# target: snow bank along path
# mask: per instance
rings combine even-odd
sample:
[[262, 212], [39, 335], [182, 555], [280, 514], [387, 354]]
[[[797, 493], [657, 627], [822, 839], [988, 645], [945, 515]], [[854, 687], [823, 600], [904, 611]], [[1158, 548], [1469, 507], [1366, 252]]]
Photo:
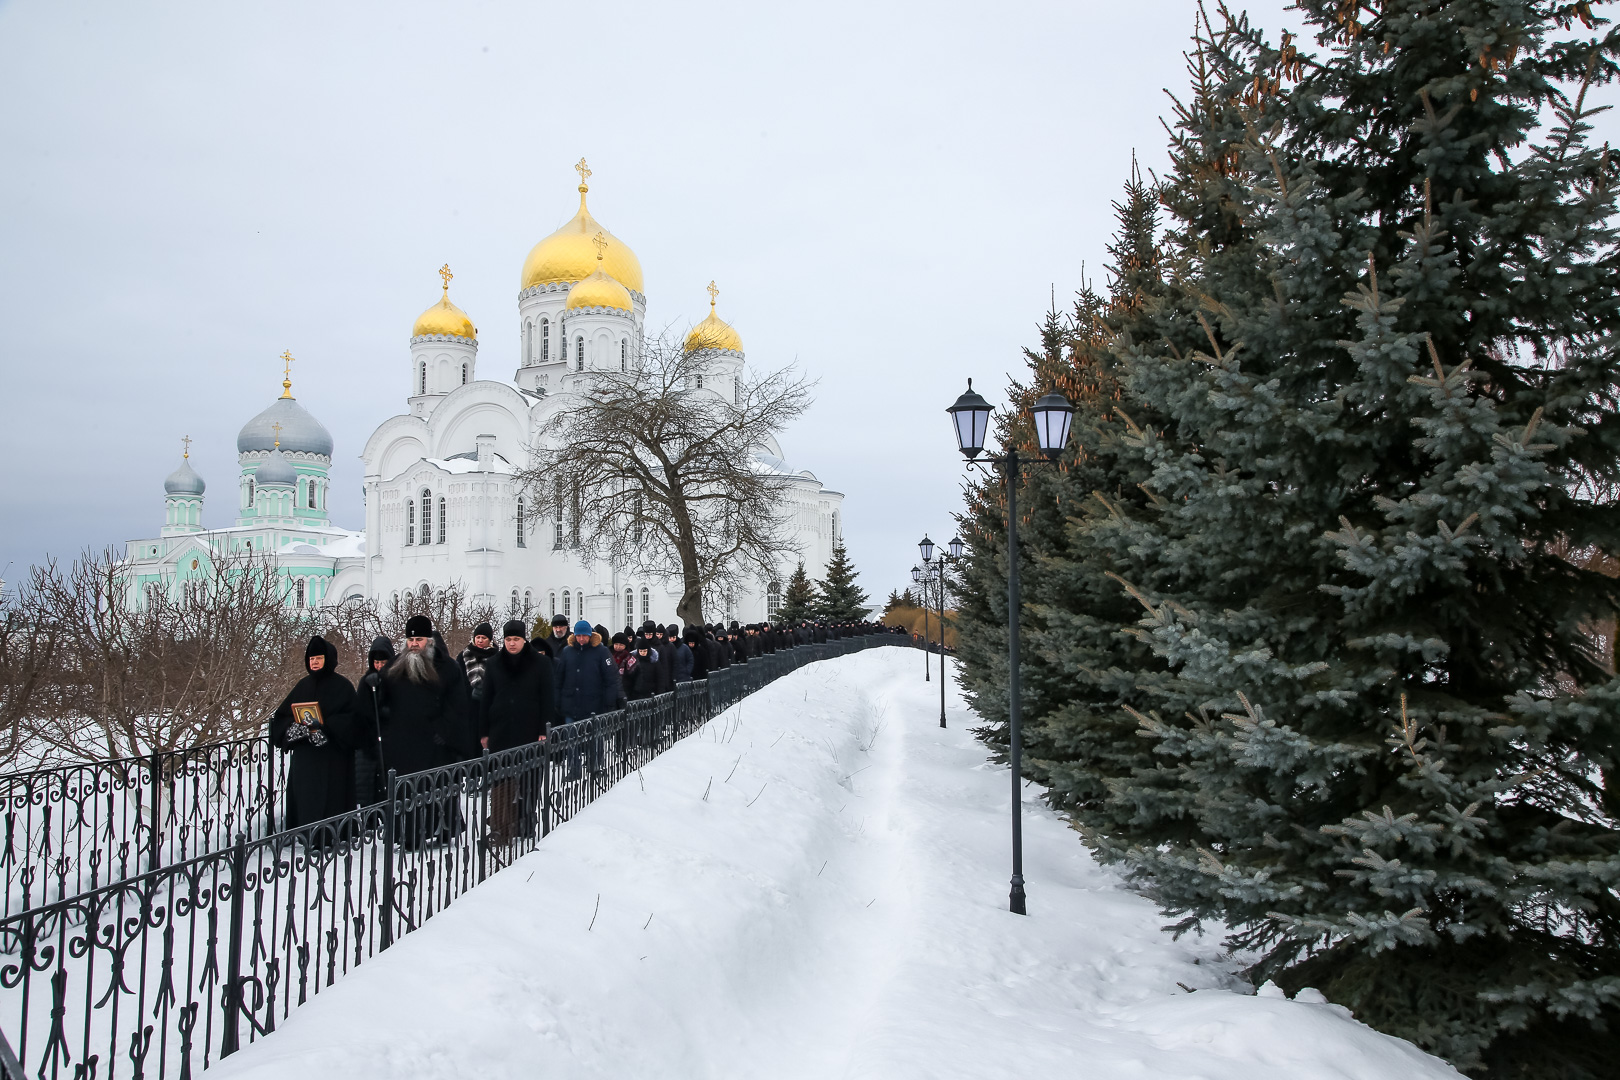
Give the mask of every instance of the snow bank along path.
[[947, 731], [938, 728], [938, 686], [920, 681], [921, 657], [908, 650], [879, 650], [807, 667], [763, 689], [625, 781], [520, 860], [293, 1014], [279, 1031], [211, 1069], [219, 1077], [372, 1080], [412, 1078], [970, 1078], [1053, 1076], [1227, 1080], [1426, 1080], [1460, 1075], [1407, 1043], [1371, 1031], [1334, 1005], [1236, 993], [1215, 941], [1166, 935], [1156, 909], [1094, 863], [1077, 836], [1026, 787], [1024, 810], [1030, 917], [1007, 913], [1009, 776], [966, 731], [975, 721], [956, 699]]

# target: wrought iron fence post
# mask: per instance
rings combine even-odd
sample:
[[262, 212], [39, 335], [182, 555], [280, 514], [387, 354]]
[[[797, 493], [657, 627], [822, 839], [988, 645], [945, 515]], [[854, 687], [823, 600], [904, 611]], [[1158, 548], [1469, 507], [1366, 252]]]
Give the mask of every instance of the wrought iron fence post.
[[546, 732], [546, 740], [541, 755], [541, 769], [542, 773], [541, 784], [541, 837], [549, 836], [551, 809], [551, 785], [553, 737], [554, 728]]
[[242, 946], [246, 868], [246, 833], [239, 831], [230, 861], [231, 894], [229, 921], [230, 940], [228, 945], [227, 975], [222, 991], [224, 1009], [221, 1058], [228, 1056], [239, 1050], [239, 1040]]
[[149, 768], [151, 780], [151, 793], [149, 803], [150, 818], [149, 823], [151, 830], [148, 843], [149, 848], [148, 855], [149, 870], [158, 870], [161, 859], [161, 839], [159, 829], [159, 819], [161, 802], [160, 789], [162, 770], [162, 754], [155, 751], [149, 757]]
[[379, 952], [388, 949], [393, 941], [396, 818], [398, 812], [396, 784], [396, 770], [389, 769], [386, 778], [387, 804], [383, 819], [383, 889], [379, 943]]
[[480, 764], [481, 772], [479, 787], [479, 816], [478, 820], [479, 854], [478, 882], [484, 882], [487, 871], [487, 854], [489, 842], [489, 797], [492, 780], [490, 765], [490, 750], [482, 748]]

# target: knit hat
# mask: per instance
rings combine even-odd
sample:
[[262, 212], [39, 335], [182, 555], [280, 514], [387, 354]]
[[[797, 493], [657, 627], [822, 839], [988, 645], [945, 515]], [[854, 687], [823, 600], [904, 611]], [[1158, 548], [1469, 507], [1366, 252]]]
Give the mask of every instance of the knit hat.
[[575, 635], [585, 636], [589, 636], [595, 632], [588, 620], [580, 619], [574, 626], [573, 630]]
[[431, 637], [434, 631], [432, 621], [427, 615], [413, 615], [407, 621], [405, 627], [405, 637]]
[[629, 637], [621, 632], [613, 635], [611, 639], [612, 644], [618, 646], [629, 646]]
[[568, 623], [567, 617], [561, 614], [556, 614], [552, 617], [550, 625], [554, 627], [559, 626], [567, 627]]
[[503, 627], [503, 637], [511, 637], [515, 636], [520, 637], [527, 638], [527, 627], [523, 621], [519, 620], [508, 620]]
[[494, 633], [492, 625], [488, 622], [482, 622], [475, 627], [472, 635], [476, 637], [481, 635], [487, 637], [494, 638]]

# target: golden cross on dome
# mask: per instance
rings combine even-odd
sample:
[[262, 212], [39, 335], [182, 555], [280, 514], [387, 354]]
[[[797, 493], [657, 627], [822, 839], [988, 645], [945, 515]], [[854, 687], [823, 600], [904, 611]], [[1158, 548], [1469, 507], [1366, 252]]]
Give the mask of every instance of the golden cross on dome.
[[284, 389], [283, 398], [291, 398], [290, 389], [290, 368], [291, 364], [296, 358], [291, 355], [289, 350], [285, 350], [280, 358], [284, 360]]
[[183, 457], [189, 460], [189, 446], [192, 440], [189, 435], [182, 438], [184, 449]]
[[713, 312], [719, 291], [714, 281], [712, 279], [706, 290], [711, 298], [711, 312]]
[[282, 429], [282, 425], [277, 422], [271, 425], [275, 433], [275, 448], [279, 450], [279, 434]]
[[598, 258], [599, 262], [603, 260], [605, 252], [610, 243], [602, 232], [598, 232], [592, 240], [598, 251]]
[[575, 171], [579, 173], [580, 177], [580, 187], [583, 191], [587, 186], [587, 181], [592, 172], [588, 167], [586, 163], [586, 159], [582, 157], [574, 167]]
[[448, 287], [449, 283], [452, 279], [453, 275], [447, 263], [443, 265], [438, 273], [443, 282], [443, 288], [447, 298]]

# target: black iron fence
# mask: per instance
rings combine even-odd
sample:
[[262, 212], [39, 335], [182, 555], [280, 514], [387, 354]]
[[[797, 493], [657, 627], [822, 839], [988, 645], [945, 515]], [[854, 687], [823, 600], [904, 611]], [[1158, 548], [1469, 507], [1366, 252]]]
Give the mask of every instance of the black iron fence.
[[285, 758], [263, 736], [141, 756], [49, 767], [0, 776], [0, 806], [4, 813], [4, 835], [0, 850], [0, 870], [4, 886], [0, 917], [228, 846], [239, 833], [255, 839], [275, 832], [284, 788]]
[[[749, 693], [807, 663], [908, 640], [894, 635], [871, 635], [776, 652], [608, 714], [552, 729], [547, 741], [424, 772], [388, 778], [386, 800], [318, 823], [254, 838], [245, 827], [270, 819], [281, 784], [275, 766], [265, 765], [263, 798], [218, 804], [241, 816], [236, 839], [137, 871], [121, 860], [118, 873], [73, 895], [38, 904], [24, 887], [21, 909], [0, 919], [1, 1076], [13, 1080], [6, 1050], [39, 1078], [186, 1077], [272, 1031], [294, 1009], [521, 855], [618, 781]], [[210, 825], [178, 842], [216, 836], [213, 817], [198, 817]], [[150, 830], [130, 828], [136, 848]], [[158, 854], [175, 849], [165, 833]]]

